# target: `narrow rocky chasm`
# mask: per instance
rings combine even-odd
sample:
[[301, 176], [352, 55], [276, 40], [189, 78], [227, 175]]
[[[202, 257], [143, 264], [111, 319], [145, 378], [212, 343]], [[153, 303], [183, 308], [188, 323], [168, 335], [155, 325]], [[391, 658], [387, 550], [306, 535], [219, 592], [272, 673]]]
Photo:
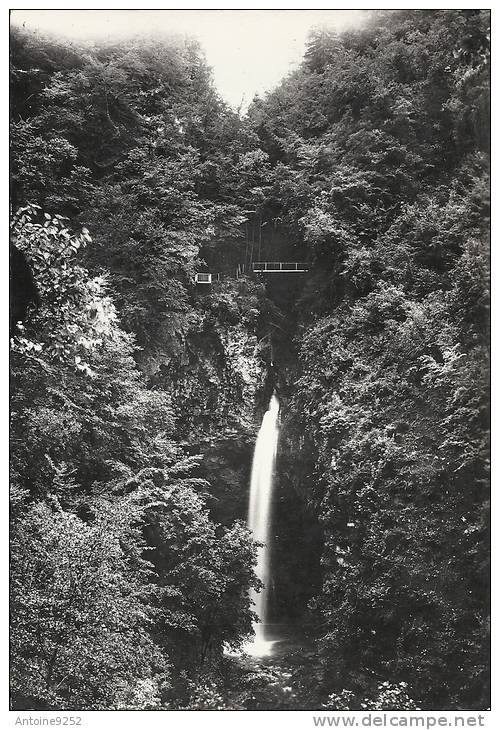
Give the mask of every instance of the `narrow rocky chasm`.
[[[277, 449], [275, 473], [276, 486], [272, 497], [269, 553], [271, 570], [268, 584], [269, 622], [282, 628], [288, 645], [293, 634], [313, 633], [313, 617], [307, 605], [321, 586], [320, 558], [322, 534], [301, 479], [302, 473], [294, 461], [296, 437], [291, 426], [289, 405], [297, 372], [296, 348], [297, 306], [307, 280], [304, 274], [234, 277], [229, 272], [208, 290], [196, 291], [196, 301], [201, 323], [195, 331], [186, 334], [183, 357], [160, 365], [151, 378], [151, 383], [171, 390], [176, 407], [178, 430], [184, 436], [189, 452], [202, 455], [198, 475], [210, 485], [207, 500], [211, 515], [218, 523], [229, 524], [236, 518], [246, 521], [249, 507], [251, 467], [256, 439], [262, 419], [275, 390], [279, 398], [281, 426]], [[263, 241], [262, 251], [273, 250], [273, 238]], [[292, 255], [279, 240], [281, 255], [285, 257]], [[217, 269], [218, 263], [212, 254], [212, 266]]]

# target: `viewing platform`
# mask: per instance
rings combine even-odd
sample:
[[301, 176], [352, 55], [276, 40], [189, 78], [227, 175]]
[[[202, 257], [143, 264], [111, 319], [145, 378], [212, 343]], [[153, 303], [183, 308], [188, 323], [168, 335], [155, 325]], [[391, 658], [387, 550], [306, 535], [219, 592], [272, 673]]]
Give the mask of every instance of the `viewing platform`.
[[252, 264], [252, 271], [255, 273], [302, 273], [307, 272], [309, 267], [306, 262], [256, 262]]
[[216, 281], [219, 281], [219, 274], [205, 273], [200, 273], [195, 274], [194, 280], [196, 284], [205, 284], [209, 285]]

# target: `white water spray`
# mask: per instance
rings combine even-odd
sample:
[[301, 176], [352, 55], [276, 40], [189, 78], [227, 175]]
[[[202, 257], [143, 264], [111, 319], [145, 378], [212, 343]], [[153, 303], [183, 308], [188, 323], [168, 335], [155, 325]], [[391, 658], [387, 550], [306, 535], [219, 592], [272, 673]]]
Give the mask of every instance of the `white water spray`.
[[270, 655], [274, 641], [266, 641], [265, 633], [268, 608], [268, 588], [270, 576], [271, 509], [273, 490], [273, 480], [279, 429], [279, 401], [274, 393], [269, 405], [269, 410], [265, 413], [257, 439], [254, 452], [252, 467], [248, 518], [247, 522], [255, 540], [264, 544], [258, 549], [256, 573], [264, 585], [264, 589], [258, 593], [251, 589], [250, 596], [255, 604], [255, 611], [259, 618], [259, 623], [254, 624], [255, 636], [254, 640], [244, 648], [246, 653], [256, 656]]

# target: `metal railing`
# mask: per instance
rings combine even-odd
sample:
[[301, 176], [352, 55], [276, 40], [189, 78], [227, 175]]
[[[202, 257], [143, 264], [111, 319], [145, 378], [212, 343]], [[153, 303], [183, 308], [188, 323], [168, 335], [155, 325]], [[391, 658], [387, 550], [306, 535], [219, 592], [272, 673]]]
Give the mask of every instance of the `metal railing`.
[[304, 262], [254, 262], [252, 265], [253, 272], [262, 273], [285, 272], [304, 272], [308, 271], [308, 264]]
[[[250, 265], [252, 273], [303, 273], [309, 271], [309, 265], [305, 262], [269, 262], [255, 262]], [[194, 282], [197, 284], [212, 284], [222, 280], [225, 276], [229, 276], [229, 273], [224, 274], [203, 272], [199, 272], [194, 274]], [[233, 274], [237, 279], [245, 275], [248, 266], [244, 264], [239, 264]]]

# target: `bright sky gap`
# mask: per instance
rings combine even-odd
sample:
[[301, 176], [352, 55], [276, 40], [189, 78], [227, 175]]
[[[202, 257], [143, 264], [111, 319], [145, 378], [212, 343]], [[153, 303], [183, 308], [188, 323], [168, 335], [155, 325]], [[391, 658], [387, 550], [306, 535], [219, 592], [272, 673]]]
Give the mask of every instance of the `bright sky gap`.
[[11, 21], [16, 25], [78, 40], [117, 38], [129, 35], [159, 33], [183, 33], [198, 38], [212, 67], [216, 86], [224, 99], [233, 106], [246, 108], [256, 93], [261, 95], [272, 88], [300, 63], [309, 31], [314, 27], [325, 26], [339, 31], [361, 24], [366, 12], [362, 10], [12, 10]]

